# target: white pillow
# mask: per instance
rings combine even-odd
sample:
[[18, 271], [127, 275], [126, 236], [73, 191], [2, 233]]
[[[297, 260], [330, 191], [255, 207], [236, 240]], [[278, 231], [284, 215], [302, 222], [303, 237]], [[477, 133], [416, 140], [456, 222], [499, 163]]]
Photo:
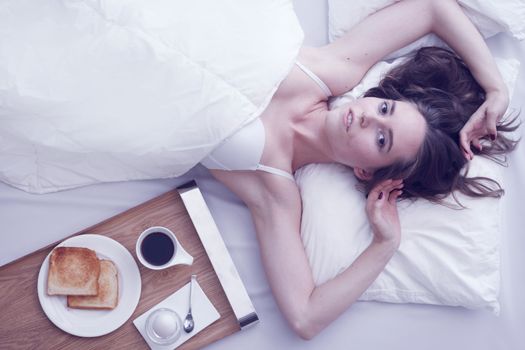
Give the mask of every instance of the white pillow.
[[[500, 200], [491, 198], [475, 199], [457, 194], [458, 200], [469, 209], [459, 210], [436, 204], [420, 199], [414, 202], [406, 200], [399, 203], [399, 212], [402, 229], [402, 241], [399, 249], [376, 280], [359, 299], [401, 303], [419, 303], [491, 309], [495, 314], [499, 314], [499, 273]], [[373, 237], [366, 217], [364, 195], [355, 188], [356, 180], [351, 169], [337, 164], [311, 164], [296, 171], [295, 177], [301, 192], [303, 207], [301, 234], [316, 284], [320, 284], [334, 277], [348, 267], [369, 244]], [[349, 93], [335, 100], [331, 105], [339, 105], [350, 98], [360, 96], [367, 88], [375, 86], [379, 76], [393, 64], [381, 63], [372, 68], [361, 84]], [[470, 166], [469, 176], [485, 176], [502, 183], [499, 165], [480, 157], [475, 157]], [[511, 92], [517, 77], [519, 63], [515, 60], [496, 60]], [[455, 204], [454, 200], [449, 196], [446, 203]]]
[[[525, 39], [525, 3], [521, 0], [459, 0], [459, 2], [468, 16], [485, 38], [492, 36], [500, 32], [510, 32], [512, 36], [520, 40]], [[399, 0], [329, 0], [329, 41], [331, 42], [342, 36], [350, 29], [369, 15]], [[411, 51], [420, 47], [434, 45], [443, 46], [444, 44], [437, 36], [430, 34], [388, 56], [388, 58], [393, 58], [402, 56]]]

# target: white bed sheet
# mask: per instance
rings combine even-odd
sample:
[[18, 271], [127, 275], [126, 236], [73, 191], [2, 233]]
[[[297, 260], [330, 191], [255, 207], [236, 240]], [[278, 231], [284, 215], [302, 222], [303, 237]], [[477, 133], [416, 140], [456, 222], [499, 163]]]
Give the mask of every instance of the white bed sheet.
[[[230, 192], [211, 177], [207, 170], [199, 166], [178, 179], [127, 182], [95, 185], [64, 192], [42, 195], [31, 195], [0, 183], [0, 265], [6, 264], [35, 250], [174, 188], [190, 179], [197, 180], [260, 317], [259, 324], [208, 346], [207, 349], [242, 349], [248, 347], [252, 350], [275, 349], [376, 349], [386, 347], [390, 349], [447, 349], [516, 350], [525, 348], [523, 333], [525, 326], [525, 300], [522, 296], [525, 286], [525, 247], [523, 199], [525, 195], [525, 146], [521, 145], [510, 159], [511, 167], [504, 170], [507, 193], [503, 200], [501, 314], [498, 318], [488, 311], [475, 311], [449, 307], [368, 302], [358, 302], [311, 342], [303, 341], [291, 331], [277, 307], [268, 285], [261, 263], [253, 224], [247, 208]], [[327, 5], [325, 0], [295, 0], [296, 9], [306, 34], [306, 44], [317, 46], [327, 42]], [[518, 43], [503, 34], [488, 40], [492, 52], [503, 57], [519, 57], [521, 62], [519, 82], [511, 104], [517, 107], [525, 100], [525, 42]], [[521, 127], [521, 135], [525, 134]]]

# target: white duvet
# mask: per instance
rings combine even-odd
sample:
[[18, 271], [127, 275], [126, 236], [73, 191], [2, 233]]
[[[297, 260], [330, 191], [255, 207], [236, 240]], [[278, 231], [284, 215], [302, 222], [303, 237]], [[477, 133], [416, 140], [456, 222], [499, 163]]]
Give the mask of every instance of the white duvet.
[[150, 1], [134, 0], [0, 0], [0, 180], [29, 192], [44, 193], [100, 182], [180, 176], [200, 161], [222, 140], [256, 117], [263, 111], [280, 82], [291, 68], [303, 39], [303, 34], [289, 0], [242, 1], [228, 0], [160, 0]]

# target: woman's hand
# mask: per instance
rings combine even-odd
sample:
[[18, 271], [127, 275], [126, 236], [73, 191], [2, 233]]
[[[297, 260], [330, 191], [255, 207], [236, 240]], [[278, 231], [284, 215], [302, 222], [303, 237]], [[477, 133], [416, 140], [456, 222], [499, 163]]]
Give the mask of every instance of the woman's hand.
[[485, 101], [470, 118], [460, 131], [460, 144], [466, 159], [473, 160], [473, 153], [470, 146], [471, 144], [481, 151], [482, 147], [480, 141], [484, 136], [489, 136], [493, 142], [496, 139], [497, 133], [496, 125], [502, 117], [506, 111], [509, 103], [509, 98], [507, 93], [500, 90], [487, 93]]
[[386, 180], [375, 186], [369, 193], [366, 204], [366, 211], [374, 236], [374, 242], [381, 243], [386, 242], [393, 243], [397, 249], [400, 242], [401, 231], [397, 207], [397, 198], [402, 194], [403, 180]]

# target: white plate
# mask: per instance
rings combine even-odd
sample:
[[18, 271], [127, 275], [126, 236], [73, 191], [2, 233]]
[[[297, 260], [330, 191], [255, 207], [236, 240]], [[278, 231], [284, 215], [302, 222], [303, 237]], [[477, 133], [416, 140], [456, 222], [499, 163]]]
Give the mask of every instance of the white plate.
[[84, 337], [95, 337], [110, 333], [118, 328], [128, 320], [133, 313], [139, 301], [141, 292], [141, 279], [139, 270], [134, 259], [128, 250], [118, 242], [105, 236], [90, 234], [85, 234], [69, 238], [56, 246], [86, 247], [94, 250], [99, 258], [112, 260], [117, 267], [118, 275], [119, 300], [116, 308], [112, 310], [86, 310], [67, 308], [67, 296], [47, 295], [47, 281], [50, 253], [43, 262], [38, 277], [38, 294], [41, 305], [46, 315], [56, 326], [73, 335]]

